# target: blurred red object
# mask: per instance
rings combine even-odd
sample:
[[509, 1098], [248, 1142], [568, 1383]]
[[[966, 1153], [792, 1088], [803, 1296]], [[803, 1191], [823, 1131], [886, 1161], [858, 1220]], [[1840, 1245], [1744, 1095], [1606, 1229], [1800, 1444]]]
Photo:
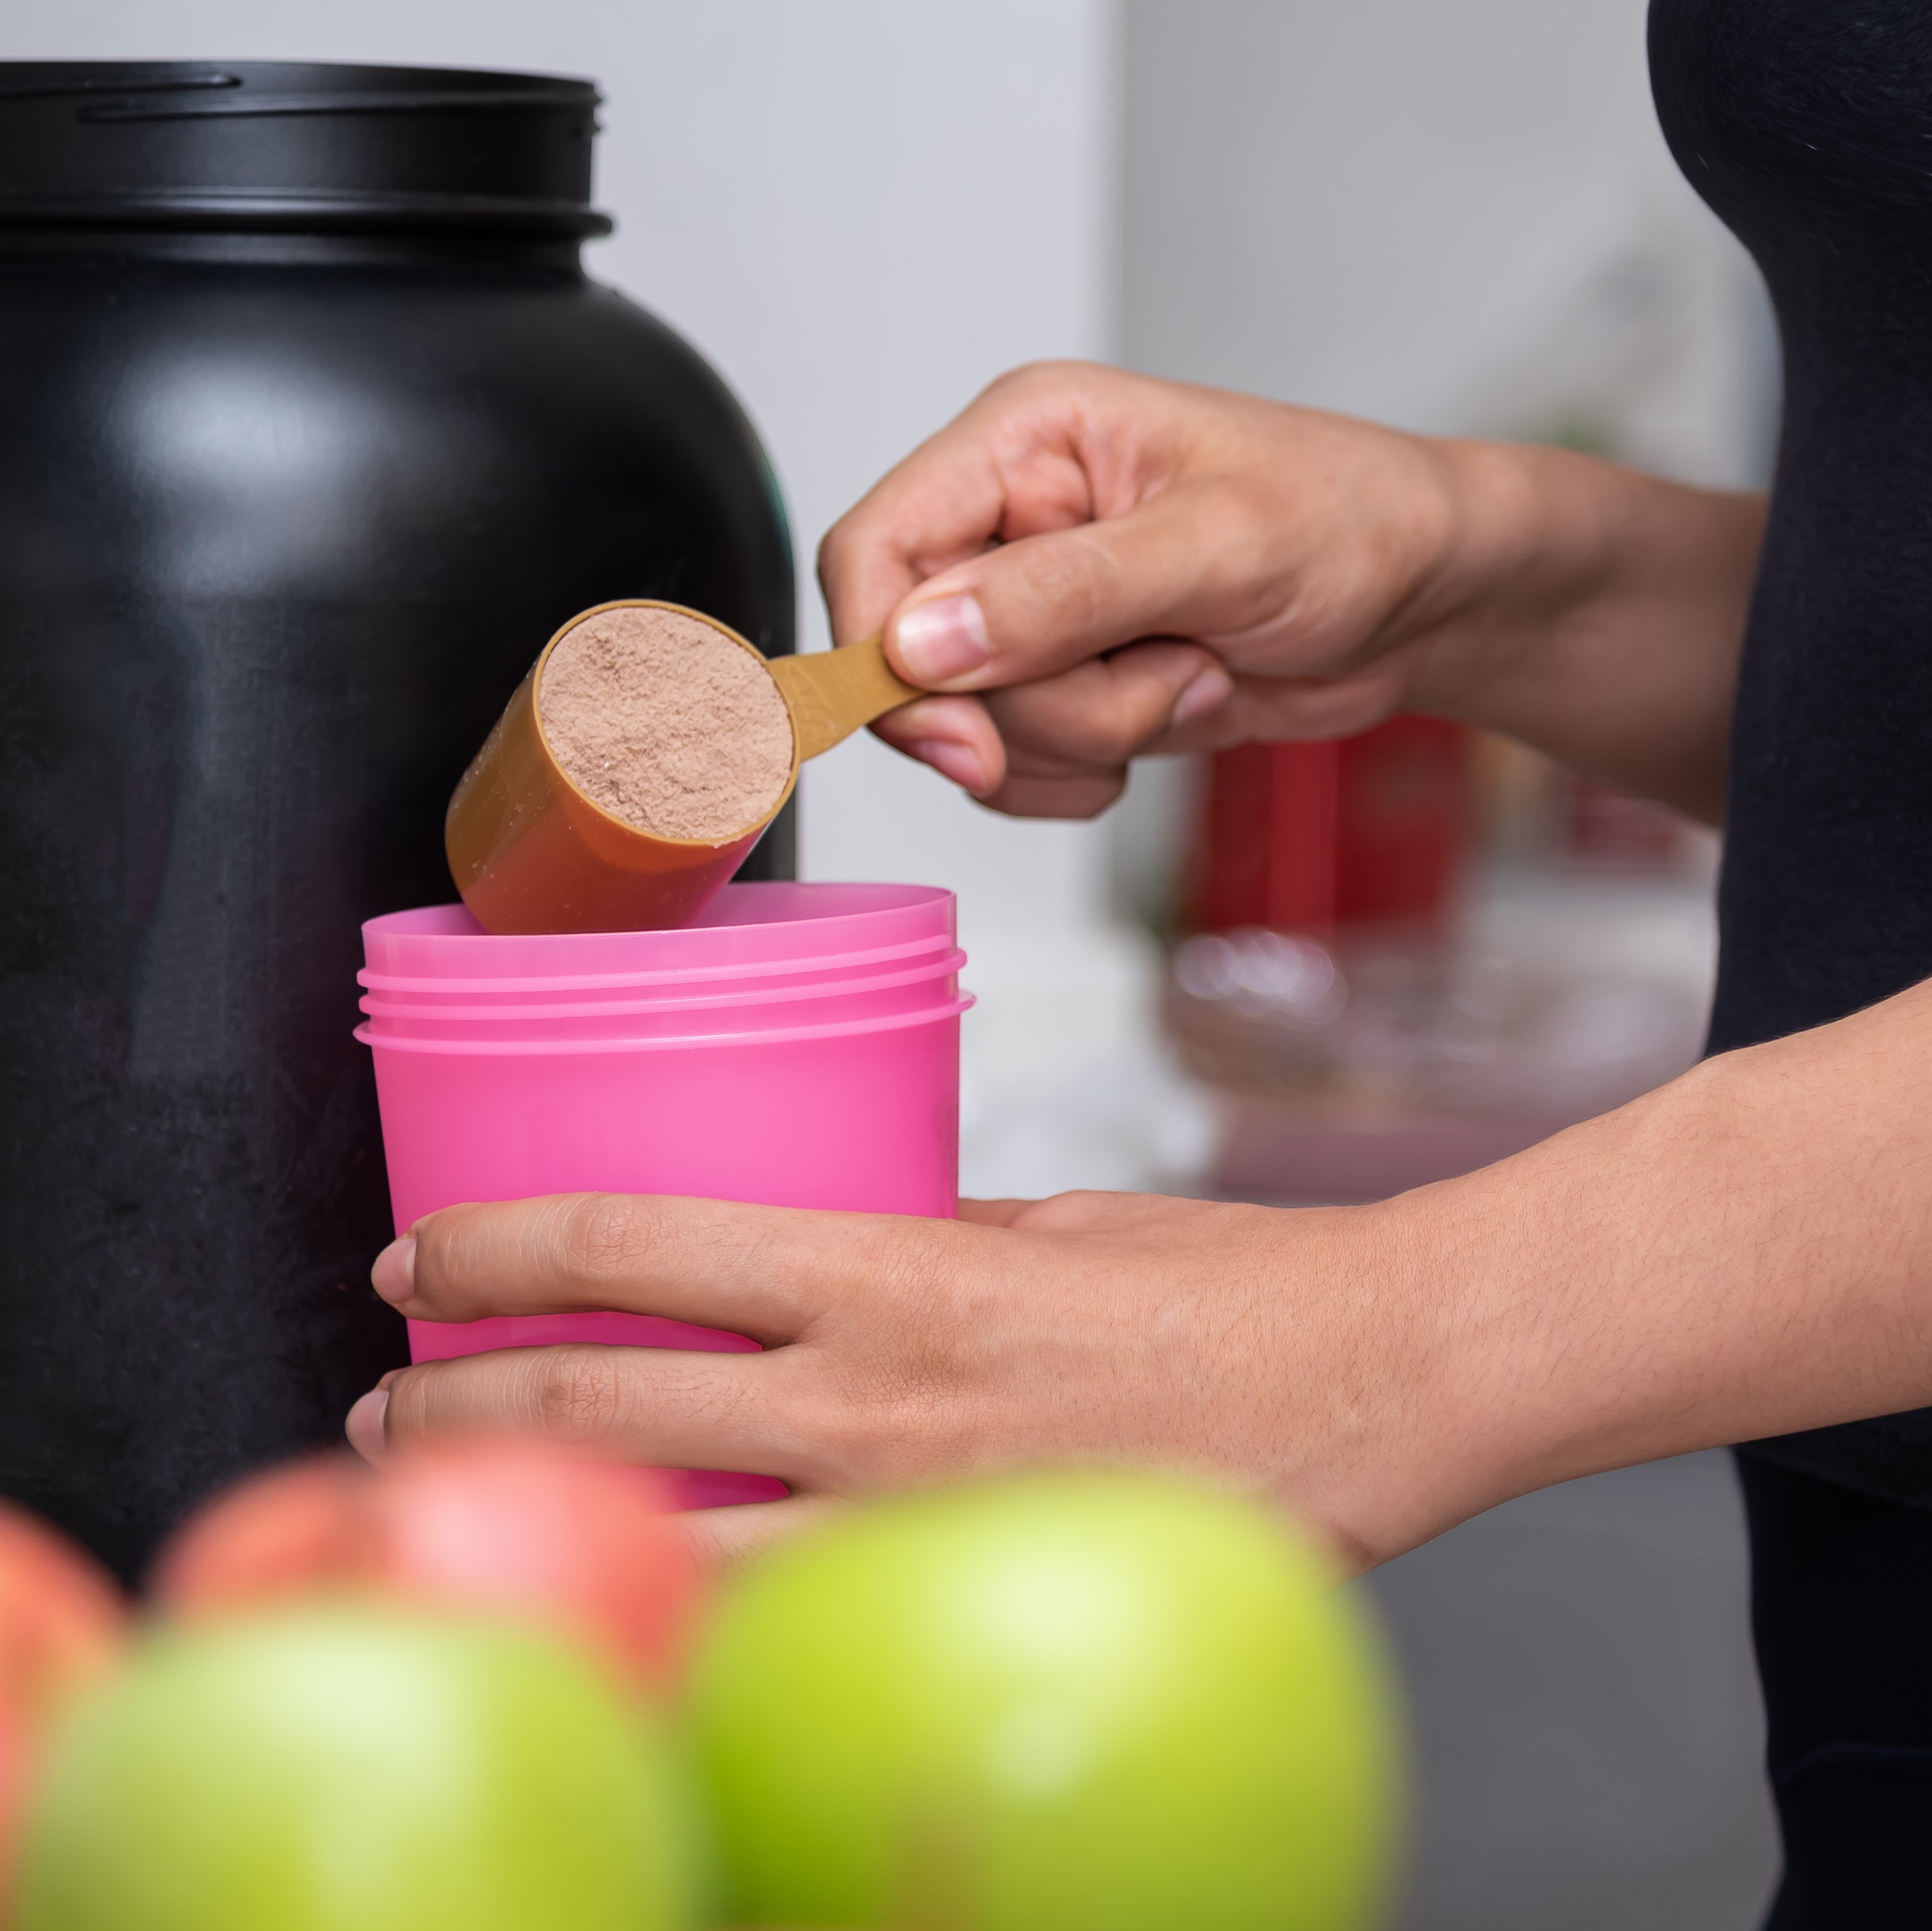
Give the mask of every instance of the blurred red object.
[[520, 1614], [590, 1642], [634, 1686], [662, 1692], [674, 1684], [701, 1589], [696, 1562], [674, 1523], [658, 1480], [647, 1471], [595, 1462], [525, 1438], [462, 1440], [400, 1453], [379, 1472], [345, 1453], [296, 1462], [247, 1481], [202, 1510], [164, 1552], [154, 1588], [163, 1609], [194, 1619], [331, 1591], [376, 1594], [414, 1603]]
[[112, 1580], [76, 1546], [26, 1512], [0, 1504], [0, 1895], [10, 1870], [14, 1838], [47, 1727], [68, 1699], [113, 1667], [125, 1645], [128, 1630], [128, 1607]]
[[1214, 755], [1193, 864], [1190, 907], [1196, 929], [1215, 932], [1257, 925], [1280, 931], [1322, 933], [1365, 924], [1435, 925], [1447, 910], [1468, 842], [1471, 787], [1469, 735], [1463, 726], [1434, 718], [1403, 715], [1348, 740], [1244, 746]]
[[0, 1706], [39, 1715], [101, 1674], [118, 1659], [128, 1635], [128, 1609], [113, 1580], [76, 1546], [28, 1513], [0, 1501]]
[[1607, 868], [1660, 871], [1670, 869], [1682, 856], [1684, 838], [1683, 822], [1663, 805], [1628, 796], [1567, 772], [1556, 774], [1564, 852], [1573, 864]]

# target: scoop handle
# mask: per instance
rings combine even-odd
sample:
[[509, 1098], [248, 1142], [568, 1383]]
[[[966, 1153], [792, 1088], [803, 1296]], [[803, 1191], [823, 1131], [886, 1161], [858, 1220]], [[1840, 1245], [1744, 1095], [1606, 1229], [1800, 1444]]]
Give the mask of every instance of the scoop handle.
[[783, 656], [770, 660], [769, 667], [793, 716], [800, 760], [816, 757], [883, 714], [926, 693], [899, 679], [886, 663], [880, 634], [828, 652]]

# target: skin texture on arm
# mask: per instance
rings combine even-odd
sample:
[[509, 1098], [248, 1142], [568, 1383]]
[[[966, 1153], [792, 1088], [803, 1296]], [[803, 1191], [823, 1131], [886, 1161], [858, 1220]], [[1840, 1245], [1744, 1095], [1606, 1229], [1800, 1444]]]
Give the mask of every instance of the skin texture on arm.
[[1415, 437], [1344, 418], [1081, 364], [1052, 364], [1005, 376], [880, 483], [826, 538], [820, 572], [840, 640], [885, 628], [890, 655], [910, 681], [944, 694], [905, 707], [876, 728], [1001, 810], [1030, 816], [1092, 816], [1118, 796], [1133, 754], [1352, 733], [1401, 709], [1436, 711], [1520, 738], [1589, 775], [1717, 822], [1738, 647], [1763, 522], [1760, 498], [1688, 488], [1560, 450]]
[[504, 1351], [398, 1370], [352, 1417], [351, 1438], [367, 1454], [439, 1430], [506, 1425], [550, 1431], [620, 1459], [767, 1472], [794, 1485], [794, 1499], [692, 1518], [692, 1533], [714, 1552], [736, 1553], [844, 1496], [952, 1473], [1046, 1461], [1110, 1460], [1200, 1468], [1263, 1489], [1316, 1524], [1358, 1564], [1384, 1560], [1507, 1497], [1600, 1468], [1932, 1402], [1932, 987], [1920, 987], [1837, 1024], [1714, 1059], [1649, 1096], [1482, 1171], [1370, 1207], [1295, 1211], [1090, 1193], [970, 1207], [958, 1222], [873, 1218], [683, 1200], [589, 1195], [446, 1210], [378, 1261], [378, 1290], [418, 1319], [614, 1306], [750, 1333], [768, 1351], [728, 1356], [593, 1347]]

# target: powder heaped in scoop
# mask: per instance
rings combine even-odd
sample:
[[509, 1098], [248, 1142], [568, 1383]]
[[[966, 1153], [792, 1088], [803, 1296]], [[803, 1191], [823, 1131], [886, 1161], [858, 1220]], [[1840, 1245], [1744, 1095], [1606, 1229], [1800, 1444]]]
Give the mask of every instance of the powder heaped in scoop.
[[656, 608], [619, 608], [586, 618], [560, 638], [544, 664], [536, 697], [544, 736], [559, 766], [576, 786], [604, 810], [637, 829], [661, 836], [718, 841], [760, 823], [776, 807], [790, 772], [794, 742], [789, 712], [768, 671], [731, 638], [694, 617]]

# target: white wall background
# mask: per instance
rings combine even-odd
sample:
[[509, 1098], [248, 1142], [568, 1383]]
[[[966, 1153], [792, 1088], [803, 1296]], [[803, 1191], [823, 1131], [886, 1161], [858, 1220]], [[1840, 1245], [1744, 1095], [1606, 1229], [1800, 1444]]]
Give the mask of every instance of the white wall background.
[[1715, 484], [1753, 479], [1762, 461], [1766, 384], [1755, 271], [1678, 174], [1657, 127], [1647, 84], [1644, 0], [1131, 0], [1127, 12], [1124, 346], [1136, 366], [1443, 433], [1529, 434], [1581, 429], [1646, 466]]

